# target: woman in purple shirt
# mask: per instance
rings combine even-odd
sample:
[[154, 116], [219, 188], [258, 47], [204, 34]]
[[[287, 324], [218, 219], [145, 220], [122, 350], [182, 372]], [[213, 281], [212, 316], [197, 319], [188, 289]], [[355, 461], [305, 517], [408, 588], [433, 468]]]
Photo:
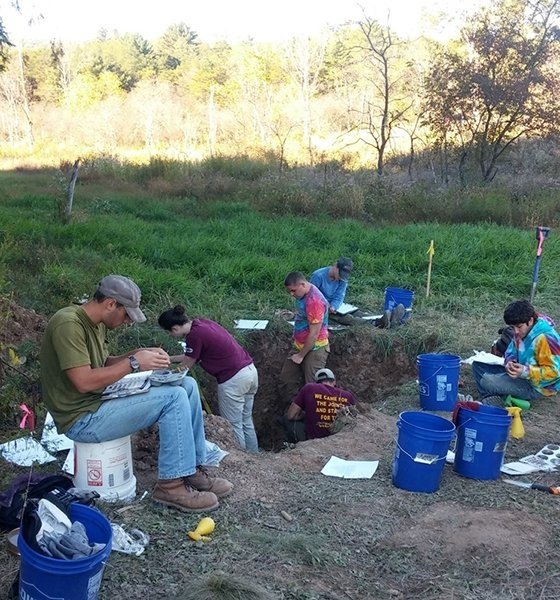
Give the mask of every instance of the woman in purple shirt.
[[258, 387], [258, 374], [251, 357], [227, 330], [212, 320], [201, 318], [192, 319], [186, 314], [184, 306], [178, 305], [160, 314], [158, 324], [172, 336], [179, 338], [184, 337], [185, 345], [185, 355], [170, 356], [172, 362], [179, 362], [189, 369], [197, 363], [207, 372], [216, 378], [218, 385], [218, 403], [221, 416], [229, 421], [242, 448], [250, 452], [258, 452], [258, 443], [252, 416], [254, 397]]

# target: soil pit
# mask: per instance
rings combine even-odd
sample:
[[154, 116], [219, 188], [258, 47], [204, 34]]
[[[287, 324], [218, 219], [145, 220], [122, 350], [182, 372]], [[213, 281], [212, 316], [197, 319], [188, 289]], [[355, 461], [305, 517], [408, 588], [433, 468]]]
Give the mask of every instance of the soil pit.
[[[359, 404], [372, 404], [381, 399], [391, 390], [416, 377], [416, 361], [409, 358], [399, 340], [395, 339], [392, 350], [388, 357], [379, 355], [376, 351], [371, 337], [380, 332], [356, 330], [351, 329], [331, 336], [331, 349], [327, 365], [335, 374], [340, 387], [350, 390], [355, 396]], [[260, 447], [266, 450], [276, 450], [280, 448], [284, 439], [284, 434], [276, 419], [286, 413], [290, 400], [280, 396], [277, 388], [279, 375], [283, 364], [291, 349], [291, 334], [275, 335], [265, 331], [254, 331], [247, 336], [246, 345], [253, 358], [259, 374], [259, 389], [255, 398], [253, 417], [259, 440]], [[217, 414], [216, 384], [212, 381], [201, 380], [206, 398], [210, 403], [213, 411]], [[381, 334], [390, 335], [387, 331]]]

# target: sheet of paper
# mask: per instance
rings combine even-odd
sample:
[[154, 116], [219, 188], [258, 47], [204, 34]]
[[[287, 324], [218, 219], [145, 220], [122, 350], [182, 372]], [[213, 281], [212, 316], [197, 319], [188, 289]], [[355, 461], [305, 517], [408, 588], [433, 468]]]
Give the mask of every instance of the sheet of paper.
[[376, 320], [381, 318], [383, 316], [381, 315], [366, 315], [361, 317], [363, 321], [364, 320]]
[[539, 472], [542, 468], [518, 461], [507, 463], [502, 465], [500, 470], [504, 473], [511, 475], [524, 475], [532, 473]]
[[351, 328], [349, 327], [351, 326], [334, 323], [328, 325], [328, 330], [331, 331], [340, 331], [345, 330]]
[[213, 466], [217, 467], [220, 463], [223, 458], [230, 453], [224, 450], [223, 450], [215, 443], [206, 440], [206, 460], [204, 464], [207, 466]]
[[341, 315], [344, 315], [349, 314], [358, 310], [358, 307], [347, 303], [342, 303], [336, 312]]
[[6, 461], [11, 462], [20, 466], [30, 466], [35, 462], [41, 464], [55, 461], [57, 459], [47, 452], [40, 443], [31, 437], [23, 437], [0, 445], [0, 454]]
[[467, 364], [472, 365], [473, 362], [480, 362], [488, 364], [493, 364], [504, 365], [504, 358], [495, 355], [485, 351], [480, 351], [474, 350], [474, 354], [470, 357], [461, 361], [463, 364]]
[[341, 459], [335, 456], [332, 456], [322, 469], [321, 473], [328, 476], [338, 477], [346, 479], [354, 479], [371, 478], [376, 471], [379, 463], [379, 461], [354, 461]]
[[150, 383], [149, 379], [153, 372], [152, 370], [149, 370], [136, 373], [131, 373], [126, 375], [117, 381], [105, 388], [102, 394], [104, 400], [117, 398], [147, 392], [150, 387]]
[[267, 326], [269, 322], [268, 320], [258, 320], [240, 319], [234, 321], [237, 329], [249, 329], [264, 330]]
[[73, 441], [63, 434], [58, 433], [53, 419], [51, 414], [47, 412], [44, 425], [41, 439], [41, 443], [49, 452], [54, 453], [69, 449], [73, 447]]
[[62, 471], [70, 475], [74, 476], [74, 453], [75, 455], [74, 448], [74, 444], [73, 444], [68, 454], [62, 467]]

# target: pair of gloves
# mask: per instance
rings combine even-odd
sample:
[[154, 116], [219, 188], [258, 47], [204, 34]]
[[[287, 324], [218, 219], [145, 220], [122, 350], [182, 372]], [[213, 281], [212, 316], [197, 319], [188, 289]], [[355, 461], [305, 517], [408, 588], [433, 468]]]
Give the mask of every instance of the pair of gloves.
[[59, 531], [44, 532], [42, 537], [37, 541], [41, 549], [47, 556], [68, 560], [73, 560], [90, 556], [99, 553], [105, 546], [105, 544], [97, 543], [90, 543], [88, 539], [85, 527], [81, 522], [76, 521], [72, 523], [70, 530], [64, 533]]

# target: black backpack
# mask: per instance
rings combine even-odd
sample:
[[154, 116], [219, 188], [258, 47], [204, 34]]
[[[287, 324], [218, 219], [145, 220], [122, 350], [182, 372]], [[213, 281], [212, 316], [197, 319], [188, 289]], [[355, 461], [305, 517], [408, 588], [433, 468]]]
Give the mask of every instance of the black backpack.
[[45, 497], [51, 492], [58, 490], [64, 492], [73, 487], [73, 482], [70, 478], [63, 475], [34, 475], [24, 474], [15, 478], [8, 489], [0, 493], [0, 530], [7, 531], [19, 527], [23, 516], [23, 511], [27, 500], [37, 499], [38, 500]]
[[499, 329], [498, 333], [500, 334], [500, 337], [495, 340], [492, 346], [491, 353], [501, 357], [505, 355], [506, 350], [514, 335], [513, 327], [509, 326], [504, 328]]

